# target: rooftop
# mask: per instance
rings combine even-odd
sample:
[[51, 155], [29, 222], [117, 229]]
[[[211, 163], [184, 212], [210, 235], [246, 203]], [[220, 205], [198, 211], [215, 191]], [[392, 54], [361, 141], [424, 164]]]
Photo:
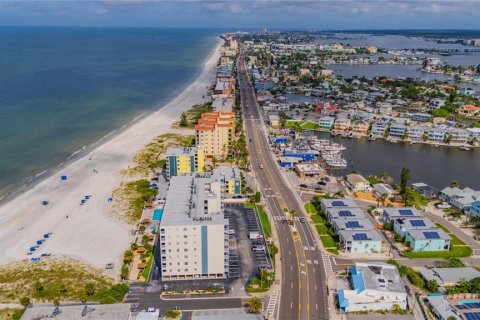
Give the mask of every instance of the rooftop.
[[480, 272], [472, 267], [461, 267], [457, 268], [434, 268], [430, 269], [426, 268], [419, 268], [419, 271], [426, 280], [435, 280], [441, 285], [446, 283], [447, 284], [456, 283], [462, 281], [469, 281], [475, 278], [480, 277]]
[[382, 241], [382, 238], [377, 230], [341, 230], [337, 233], [345, 240], [343, 241]]
[[441, 229], [429, 230], [414, 229], [406, 231], [411, 235], [411, 237], [417, 240], [430, 240], [441, 239], [448, 240], [452, 238]]
[[[105, 304], [97, 305], [87, 305], [87, 311], [83, 317], [82, 312], [86, 306], [82, 305], [59, 306], [61, 312], [57, 315], [56, 315], [54, 319], [61, 320], [84, 320], [88, 319], [97, 320], [109, 320], [113, 319], [120, 320], [125, 320], [129, 319], [130, 311], [130, 304]], [[21, 319], [24, 320], [41, 320], [52, 319], [52, 315], [55, 308], [54, 306], [37, 306], [35, 305], [31, 308], [27, 308]]]
[[350, 199], [322, 199], [321, 201], [323, 206], [327, 208], [334, 208], [343, 207], [356, 208], [358, 207], [357, 203], [354, 200]]
[[359, 263], [358, 261], [352, 269], [352, 275], [354, 288], [361, 291], [363, 283], [363, 289], [376, 290], [380, 291], [406, 293], [406, 292], [398, 271], [395, 266], [383, 262], [365, 263]]
[[360, 209], [358, 208], [350, 208], [352, 207], [342, 208], [335, 207], [333, 208], [327, 208], [328, 215], [330, 215], [331, 216], [333, 220], [338, 219], [345, 219], [349, 220], [362, 219], [366, 217], [365, 213]]

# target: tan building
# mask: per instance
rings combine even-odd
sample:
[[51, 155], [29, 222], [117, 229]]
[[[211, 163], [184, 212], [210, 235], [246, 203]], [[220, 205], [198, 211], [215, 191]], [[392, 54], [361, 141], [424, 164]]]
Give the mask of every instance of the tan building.
[[351, 125], [351, 120], [346, 118], [339, 118], [338, 120], [337, 118], [334, 124], [334, 130], [341, 131], [346, 131], [350, 129]]
[[202, 147], [207, 157], [224, 158], [227, 154], [233, 140], [235, 132], [235, 116], [234, 112], [211, 112], [207, 113], [203, 113], [198, 121], [198, 123], [195, 127], [196, 133], [196, 143], [197, 147]]
[[363, 135], [367, 134], [369, 127], [369, 123], [365, 121], [361, 120], [357, 120], [353, 122], [352, 127], [353, 132], [359, 135]]

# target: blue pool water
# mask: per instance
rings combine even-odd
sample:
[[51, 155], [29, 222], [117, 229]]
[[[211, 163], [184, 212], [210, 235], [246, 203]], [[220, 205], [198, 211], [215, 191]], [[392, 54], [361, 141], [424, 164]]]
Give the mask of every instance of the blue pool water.
[[473, 303], [479, 303], [480, 301], [480, 300], [459, 300], [458, 303], [459, 305], [463, 305]]
[[155, 221], [161, 221], [163, 215], [163, 211], [165, 210], [162, 209], [155, 209], [154, 211], [152, 220]]

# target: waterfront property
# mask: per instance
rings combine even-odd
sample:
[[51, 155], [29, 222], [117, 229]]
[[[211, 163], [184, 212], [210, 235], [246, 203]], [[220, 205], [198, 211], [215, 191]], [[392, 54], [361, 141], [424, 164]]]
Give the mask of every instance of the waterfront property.
[[405, 124], [398, 122], [393, 122], [390, 126], [389, 131], [389, 135], [392, 137], [399, 138], [399, 139], [403, 137], [405, 135], [407, 131], [407, 127]]
[[367, 135], [369, 127], [369, 123], [367, 121], [363, 120], [355, 120], [352, 124], [352, 129], [354, 133], [355, 134], [360, 136]]
[[405, 236], [405, 242], [409, 243], [410, 247], [411, 247], [413, 252], [430, 251], [447, 251], [450, 249], [450, 245], [451, 237], [445, 233], [442, 229], [438, 229], [431, 230], [419, 230], [415, 229], [411, 230], [407, 230]]
[[334, 124], [334, 130], [339, 131], [348, 131], [351, 127], [351, 120], [347, 118], [337, 118]]
[[348, 187], [354, 192], [367, 192], [372, 190], [372, 188], [369, 182], [362, 175], [356, 174], [350, 174], [346, 176], [345, 182]]
[[387, 122], [379, 121], [372, 125], [371, 134], [373, 136], [380, 137], [384, 137], [385, 134], [388, 126]]
[[295, 171], [301, 179], [303, 179], [307, 177], [316, 177], [320, 175], [324, 175], [325, 171], [321, 166], [317, 164], [305, 163], [297, 163], [295, 166]]
[[433, 127], [435, 128], [432, 128], [428, 129], [428, 139], [429, 141], [443, 143], [445, 139], [446, 131], [445, 129]]
[[351, 269], [351, 283], [353, 288], [345, 289], [339, 289], [337, 294], [340, 310], [343, 313], [365, 311], [392, 310], [397, 305], [403, 310], [407, 310], [407, 294], [403, 283], [399, 273], [395, 266], [383, 262], [361, 263], [357, 261]]
[[203, 113], [198, 121], [198, 123], [195, 127], [196, 135], [196, 146], [203, 148], [206, 156], [211, 157], [222, 158], [226, 156], [229, 149], [234, 138], [235, 130], [235, 114], [232, 112], [210, 112], [208, 113]]
[[407, 130], [407, 134], [409, 139], [412, 141], [422, 141], [425, 132], [425, 128], [423, 126], [419, 125], [415, 125], [413, 126], [409, 126]]
[[373, 188], [375, 193], [377, 197], [382, 197], [383, 195], [387, 195], [387, 197], [390, 197], [395, 195], [399, 193], [388, 184], [384, 183], [378, 183], [374, 185], [373, 184]]
[[480, 200], [480, 192], [467, 187], [468, 188], [461, 189], [457, 187], [448, 187], [441, 190], [439, 195], [440, 199], [447, 202], [452, 206], [460, 210], [464, 210], [467, 214], [469, 212], [471, 207], [473, 203]]
[[180, 174], [200, 172], [203, 172], [205, 164], [204, 161], [204, 153], [202, 147], [169, 147], [166, 152], [166, 173], [167, 179]]
[[318, 121], [318, 126], [321, 130], [322, 129], [330, 130], [334, 124], [335, 120], [335, 117], [329, 116], [323, 116], [325, 117], [321, 117]]
[[222, 192], [222, 183], [214, 180], [210, 174], [188, 174], [190, 175], [176, 176], [172, 177], [165, 204], [160, 230], [160, 246], [161, 274], [162, 280], [180, 280], [218, 278], [224, 278], [228, 275], [229, 257], [228, 228], [229, 224], [223, 213], [224, 208]]

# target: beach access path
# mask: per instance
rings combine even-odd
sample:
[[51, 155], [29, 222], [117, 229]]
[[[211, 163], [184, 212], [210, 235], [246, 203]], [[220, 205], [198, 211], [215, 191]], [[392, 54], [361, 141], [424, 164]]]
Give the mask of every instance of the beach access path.
[[[127, 167], [135, 153], [156, 136], [174, 131], [170, 126], [179, 119], [180, 114], [197, 103], [206, 102], [208, 88], [214, 83], [217, 63], [220, 57], [220, 47], [222, 43], [220, 39], [218, 44], [205, 64], [203, 70], [197, 79], [174, 99], [157, 111], [146, 117], [139, 120], [119, 134], [38, 184], [0, 207], [0, 264], [31, 258], [27, 254], [30, 248], [47, 233], [53, 233], [35, 252], [33, 256], [38, 256], [42, 253], [50, 253], [54, 256], [69, 256], [102, 268], [109, 262], [115, 262], [117, 272], [124, 253], [132, 239], [131, 232], [132, 227], [108, 215], [113, 203], [107, 201], [114, 189], [118, 187], [124, 178], [119, 174], [120, 170]], [[80, 201], [87, 195], [91, 196], [84, 205], [80, 205]], [[67, 180], [61, 182], [60, 175], [68, 176]], [[41, 205], [44, 200], [49, 201], [49, 205]]]

